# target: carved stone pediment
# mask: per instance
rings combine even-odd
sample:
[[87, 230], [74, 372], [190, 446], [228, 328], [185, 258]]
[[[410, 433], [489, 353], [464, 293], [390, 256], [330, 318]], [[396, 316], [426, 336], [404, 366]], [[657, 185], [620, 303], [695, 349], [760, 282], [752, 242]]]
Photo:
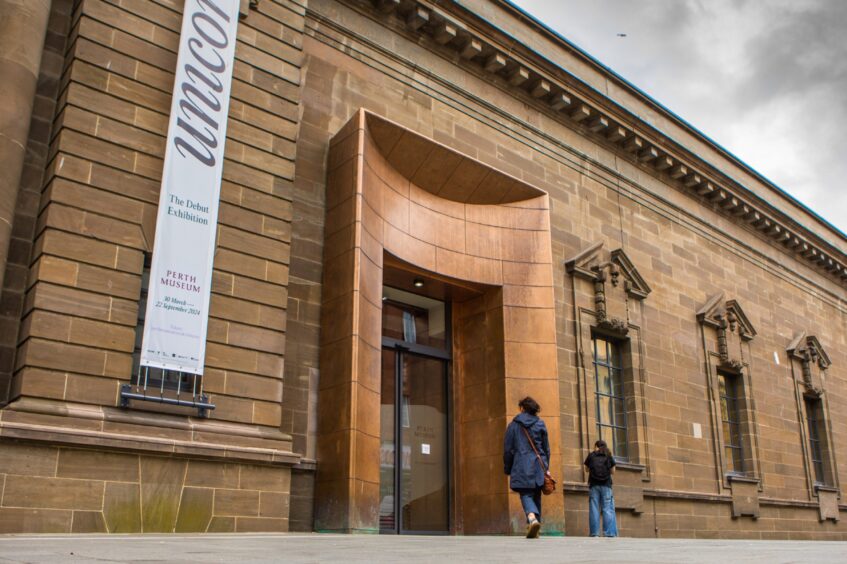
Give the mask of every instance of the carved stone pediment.
[[[622, 337], [629, 333], [629, 313], [626, 303], [627, 299], [643, 300], [652, 291], [633, 263], [622, 249], [617, 249], [607, 253], [603, 249], [603, 242], [597, 242], [584, 249], [565, 263], [566, 271], [574, 276], [592, 282], [594, 290], [594, 310], [596, 318], [596, 328], [603, 332]], [[624, 318], [613, 316], [615, 312], [622, 314]], [[614, 291], [605, 286], [608, 280]], [[624, 285], [620, 289], [622, 280]]]
[[831, 365], [831, 361], [823, 347], [817, 338], [802, 331], [793, 339], [786, 349], [790, 357], [799, 361], [802, 369], [803, 382], [807, 391], [819, 396], [823, 393], [820, 372], [827, 369]]
[[618, 265], [624, 278], [625, 288], [628, 295], [632, 298], [639, 299], [644, 299], [652, 290], [644, 279], [640, 274], [632, 262], [622, 249], [618, 249], [611, 252], [611, 262]]
[[791, 342], [786, 349], [790, 356], [802, 361], [807, 360], [818, 365], [820, 369], [825, 370], [831, 365], [831, 360], [816, 336], [812, 335], [807, 335], [806, 331], [801, 331]]
[[603, 251], [603, 241], [593, 244], [565, 262], [567, 272], [587, 280], [605, 282], [608, 278], [616, 288], [622, 279], [624, 283], [624, 289], [630, 298], [641, 300], [647, 297], [652, 290], [638, 271], [634, 264], [622, 249], [616, 249], [606, 255]]
[[751, 340], [756, 336], [757, 332], [736, 300], [730, 300], [724, 301], [724, 293], [719, 293], [710, 298], [697, 314], [698, 321], [702, 324], [720, 330], [722, 326], [731, 333], [736, 333], [742, 340], [747, 341]]
[[597, 279], [597, 273], [592, 270], [592, 266], [599, 263], [599, 258], [600, 252], [603, 246], [603, 241], [595, 243], [579, 252], [578, 254], [565, 262], [566, 271], [573, 275], [584, 279], [593, 281]]
[[697, 314], [698, 321], [704, 326], [713, 328], [717, 334], [718, 355], [720, 359], [719, 368], [734, 372], [740, 372], [744, 365], [742, 361], [730, 356], [729, 340], [736, 336], [742, 342], [752, 340], [757, 332], [736, 300], [724, 300], [724, 293], [718, 293], [710, 298]]

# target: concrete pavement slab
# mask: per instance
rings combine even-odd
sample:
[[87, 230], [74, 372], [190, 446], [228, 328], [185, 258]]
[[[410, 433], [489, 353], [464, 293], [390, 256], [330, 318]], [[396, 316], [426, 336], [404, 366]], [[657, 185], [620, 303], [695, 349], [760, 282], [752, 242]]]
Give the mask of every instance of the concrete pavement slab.
[[779, 541], [603, 538], [567, 537], [552, 537], [530, 540], [521, 537], [345, 535], [293, 534], [182, 535], [18, 535], [0, 536], [0, 562], [51, 562], [74, 563], [131, 562], [158, 563], [263, 562], [308, 563], [339, 562], [362, 563], [444, 563], [451, 562], [496, 563], [535, 561], [547, 564], [560, 562], [577, 563], [601, 562], [666, 564], [687, 563], [747, 563], [770, 564], [811, 563], [824, 564], [847, 563], [847, 543], [823, 541]]

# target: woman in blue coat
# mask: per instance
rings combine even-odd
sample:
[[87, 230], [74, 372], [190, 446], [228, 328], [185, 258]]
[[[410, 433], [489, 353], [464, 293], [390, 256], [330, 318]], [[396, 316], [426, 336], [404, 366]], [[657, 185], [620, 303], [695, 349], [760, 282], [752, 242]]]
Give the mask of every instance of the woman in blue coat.
[[[538, 403], [531, 397], [526, 397], [518, 403], [521, 411], [511, 422], [506, 431], [504, 443], [504, 473], [510, 476], [510, 488], [519, 494], [527, 522], [527, 538], [538, 538], [541, 519], [541, 489], [544, 483], [545, 468], [549, 467], [550, 452], [547, 429], [544, 423], [537, 415], [541, 409]], [[543, 468], [536, 454], [536, 450], [545, 463]], [[530, 438], [535, 447], [534, 451], [530, 442]]]

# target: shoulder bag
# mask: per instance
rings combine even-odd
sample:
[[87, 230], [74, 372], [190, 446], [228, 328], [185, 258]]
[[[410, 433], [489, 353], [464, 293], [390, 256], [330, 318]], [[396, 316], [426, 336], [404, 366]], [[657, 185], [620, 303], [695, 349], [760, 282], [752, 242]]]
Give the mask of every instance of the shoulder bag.
[[556, 482], [549, 473], [549, 469], [545, 465], [526, 427], [522, 426], [522, 428], [544, 472], [544, 483], [541, 489], [544, 495], [550, 495], [556, 490]]

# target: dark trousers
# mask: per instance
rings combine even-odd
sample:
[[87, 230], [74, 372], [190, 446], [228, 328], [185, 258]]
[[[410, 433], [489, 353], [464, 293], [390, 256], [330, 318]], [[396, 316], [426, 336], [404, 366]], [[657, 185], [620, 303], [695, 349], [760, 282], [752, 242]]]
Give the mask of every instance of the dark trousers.
[[522, 489], [516, 490], [519, 495], [525, 514], [534, 513], [539, 521], [541, 521], [541, 488], [534, 488], [532, 489]]

